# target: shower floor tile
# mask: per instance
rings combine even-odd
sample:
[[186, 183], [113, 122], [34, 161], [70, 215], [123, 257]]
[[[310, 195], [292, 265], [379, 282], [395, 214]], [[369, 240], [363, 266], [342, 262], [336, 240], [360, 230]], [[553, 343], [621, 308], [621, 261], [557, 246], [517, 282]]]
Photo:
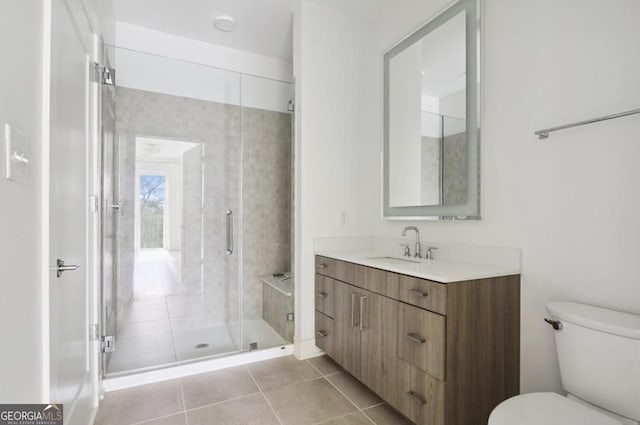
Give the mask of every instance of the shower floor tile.
[[274, 347], [276, 346], [289, 344], [291, 341], [287, 341], [280, 335], [264, 320], [259, 319], [257, 320], [246, 320], [244, 323], [243, 350], [249, 349], [249, 344], [255, 342], [258, 344], [258, 349]]
[[174, 340], [177, 360], [185, 360], [214, 355], [228, 353], [238, 351], [238, 343], [234, 342], [232, 326], [216, 326], [212, 327], [195, 329], [187, 329], [174, 332]]
[[[161, 319], [149, 321], [125, 321], [121, 323], [115, 345], [116, 349], [109, 362], [108, 373], [120, 372], [168, 364], [178, 361], [182, 361], [249, 350], [251, 343], [257, 343], [257, 349], [267, 348], [289, 344], [271, 326], [261, 319], [244, 321], [243, 347], [239, 347], [240, 331], [240, 322], [223, 325], [194, 328], [176, 328], [174, 320]], [[133, 311], [150, 308], [155, 312], [161, 304], [158, 300], [144, 301], [140, 304], [132, 306]]]

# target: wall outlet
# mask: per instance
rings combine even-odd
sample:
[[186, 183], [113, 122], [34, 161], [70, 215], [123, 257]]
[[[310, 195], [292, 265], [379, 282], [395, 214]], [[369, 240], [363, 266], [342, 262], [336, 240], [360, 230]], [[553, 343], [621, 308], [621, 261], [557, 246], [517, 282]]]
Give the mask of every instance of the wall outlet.
[[294, 321], [294, 313], [287, 313], [287, 316], [286, 314], [287, 321], [292, 322]]

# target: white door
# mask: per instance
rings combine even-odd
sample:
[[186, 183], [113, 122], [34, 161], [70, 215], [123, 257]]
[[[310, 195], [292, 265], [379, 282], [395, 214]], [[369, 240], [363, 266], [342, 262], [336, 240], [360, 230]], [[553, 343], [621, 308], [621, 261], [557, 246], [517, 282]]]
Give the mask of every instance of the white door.
[[[57, 0], [52, 2], [51, 53], [51, 88], [49, 198], [50, 213], [49, 244], [50, 277], [49, 281], [50, 301], [50, 397], [52, 402], [64, 404], [64, 424], [75, 425], [86, 425], [90, 423], [94, 402], [95, 385], [92, 380], [91, 341], [89, 333], [89, 287], [90, 283], [88, 230], [89, 220], [88, 179], [89, 107], [89, 73], [91, 34], [84, 12], [80, 10], [77, 2]], [[58, 273], [59, 261], [64, 261], [65, 266], [79, 266], [79, 268]]]

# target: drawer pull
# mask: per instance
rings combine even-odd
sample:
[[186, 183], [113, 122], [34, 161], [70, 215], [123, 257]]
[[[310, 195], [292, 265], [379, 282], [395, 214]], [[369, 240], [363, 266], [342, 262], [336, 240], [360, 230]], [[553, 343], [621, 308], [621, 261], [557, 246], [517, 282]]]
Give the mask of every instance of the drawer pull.
[[421, 396], [412, 391], [408, 391], [406, 394], [416, 402], [420, 405], [422, 405], [426, 404], [426, 400]]
[[318, 264], [317, 263], [316, 268], [323, 269], [327, 268], [327, 265], [325, 264]]
[[427, 297], [428, 295], [428, 293], [427, 292], [423, 292], [419, 290], [415, 289], [411, 289], [410, 292], [414, 295], [418, 297]]
[[327, 297], [327, 293], [322, 292], [318, 292], [317, 294], [316, 292], [316, 296], [323, 299]]
[[405, 336], [407, 339], [413, 342], [417, 343], [422, 344], [426, 342], [426, 339], [423, 338], [412, 333], [407, 333]]
[[326, 337], [328, 335], [326, 331], [321, 330], [317, 330], [319, 331], [316, 331], [316, 335], [322, 337]]

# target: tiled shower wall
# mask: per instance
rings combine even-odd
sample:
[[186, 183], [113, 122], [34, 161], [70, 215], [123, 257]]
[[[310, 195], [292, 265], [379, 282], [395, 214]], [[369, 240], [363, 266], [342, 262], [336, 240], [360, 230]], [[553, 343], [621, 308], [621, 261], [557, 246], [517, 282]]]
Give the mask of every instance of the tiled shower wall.
[[468, 157], [467, 140], [467, 132], [461, 132], [444, 137], [444, 174], [442, 192], [444, 200], [440, 201], [440, 165], [441, 157], [440, 138], [423, 136], [422, 140], [421, 157], [422, 164], [421, 175], [421, 197], [424, 205], [455, 205], [464, 204], [467, 199], [467, 161]]
[[[262, 286], [257, 277], [263, 274], [286, 271], [290, 268], [291, 182], [291, 119], [289, 114], [262, 110], [118, 87], [116, 95], [117, 127], [120, 150], [120, 203], [124, 205], [119, 225], [119, 258], [118, 295], [120, 304], [130, 302], [133, 292], [134, 218], [135, 136], [163, 138], [203, 144], [204, 186], [198, 184], [199, 167], [196, 152], [188, 151], [184, 156], [185, 182], [191, 182], [185, 194], [185, 218], [183, 238], [183, 280], [178, 293], [170, 294], [167, 299], [171, 319], [179, 321], [180, 326], [194, 328], [240, 321], [239, 299], [243, 299], [243, 319], [262, 319]], [[226, 213], [227, 208], [233, 210], [236, 252], [231, 256], [226, 256]], [[243, 291], [241, 295], [238, 285], [240, 233], [243, 247]], [[204, 218], [201, 226], [192, 210], [201, 200], [200, 193], [204, 194]], [[203, 275], [200, 279], [200, 241], [204, 243]]]
[[[243, 244], [244, 315], [249, 319], [262, 318], [263, 284], [259, 279], [261, 275], [291, 271], [291, 116], [288, 114], [250, 108], [243, 108], [242, 116], [243, 160]], [[282, 311], [283, 316], [290, 311]]]

